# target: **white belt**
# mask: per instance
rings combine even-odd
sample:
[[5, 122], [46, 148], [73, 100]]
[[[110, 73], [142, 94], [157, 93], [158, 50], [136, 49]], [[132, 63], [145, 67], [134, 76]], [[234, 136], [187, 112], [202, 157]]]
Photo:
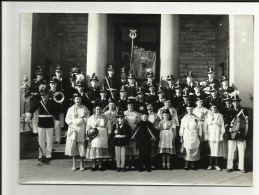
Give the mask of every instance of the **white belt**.
[[39, 115], [39, 117], [53, 117], [53, 115]]

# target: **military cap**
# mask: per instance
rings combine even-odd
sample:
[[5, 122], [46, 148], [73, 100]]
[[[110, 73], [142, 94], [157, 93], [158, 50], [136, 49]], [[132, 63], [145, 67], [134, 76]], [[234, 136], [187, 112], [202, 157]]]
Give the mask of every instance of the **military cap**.
[[98, 82], [99, 82], [99, 80], [97, 76], [96, 77], [95, 73], [93, 73], [90, 79], [90, 81], [94, 80]]
[[208, 68], [207, 74], [211, 74], [211, 73], [215, 72], [213, 68]]
[[221, 82], [222, 82], [226, 80], [227, 80], [229, 79], [225, 76], [222, 76], [220, 83]]
[[108, 66], [107, 71], [114, 70], [113, 65], [111, 64], [109, 65]]
[[168, 74], [166, 78], [167, 81], [172, 80], [176, 79], [175, 78], [172, 74]]
[[193, 73], [191, 72], [193, 71], [189, 71], [189, 72], [185, 74], [185, 77], [194, 77]]
[[55, 70], [57, 72], [61, 72], [62, 71], [61, 66], [57, 66]]
[[240, 95], [235, 94], [232, 98], [232, 101], [236, 101], [240, 102], [241, 100], [239, 96]]
[[135, 79], [135, 78], [134, 74], [130, 73], [127, 78], [128, 79]]
[[116, 116], [116, 118], [124, 117], [124, 111], [123, 110], [119, 110]]

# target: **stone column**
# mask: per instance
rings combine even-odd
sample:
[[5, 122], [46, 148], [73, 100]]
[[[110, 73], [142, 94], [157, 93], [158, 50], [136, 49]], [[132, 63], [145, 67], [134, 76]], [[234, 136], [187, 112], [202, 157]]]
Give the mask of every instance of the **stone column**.
[[161, 24], [160, 53], [160, 57], [161, 61], [160, 66], [160, 77], [161, 79], [161, 75], [165, 80], [167, 74], [171, 73], [172, 74], [177, 78], [179, 78], [180, 74], [180, 67], [178, 59], [178, 52], [179, 32], [179, 16], [177, 15], [163, 14], [161, 16]]
[[[20, 56], [21, 54], [20, 75], [20, 86], [21, 86], [24, 80], [23, 80], [25, 75], [29, 78], [28, 83], [31, 87], [31, 64], [32, 44], [32, 29], [33, 15], [30, 13], [23, 13], [25, 14], [21, 14], [21, 51]], [[21, 108], [20, 106], [21, 112], [20, 111], [21, 117], [24, 112], [25, 112], [29, 110], [29, 103], [24, 103], [22, 100], [20, 103]]]
[[31, 55], [32, 47], [31, 49], [32, 39], [32, 14], [30, 13], [26, 13], [21, 15], [21, 60], [20, 79], [20, 83], [22, 84], [25, 73], [29, 79], [29, 83], [30, 82], [31, 74]]
[[104, 78], [106, 70], [107, 60], [107, 16], [106, 14], [102, 14], [90, 13], [88, 16], [88, 30], [87, 51], [87, 66], [86, 70], [87, 72], [86, 74], [90, 76], [95, 72], [98, 77], [99, 78]]

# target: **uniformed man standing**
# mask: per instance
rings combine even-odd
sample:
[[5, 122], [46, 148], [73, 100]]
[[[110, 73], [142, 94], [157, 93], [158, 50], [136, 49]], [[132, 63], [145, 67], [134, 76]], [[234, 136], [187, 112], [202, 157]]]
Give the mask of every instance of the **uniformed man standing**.
[[164, 106], [165, 97], [165, 93], [163, 88], [161, 87], [159, 87], [159, 89], [157, 93], [158, 93], [158, 97], [155, 103], [151, 102], [149, 102], [153, 104], [151, 105], [154, 105], [154, 111], [157, 112], [158, 110], [159, 109]]
[[96, 77], [95, 73], [93, 73], [90, 79], [91, 87], [88, 88], [87, 92], [86, 92], [91, 102], [92, 106], [91, 110], [90, 111], [92, 115], [92, 110], [95, 104], [95, 101], [98, 99], [100, 99], [100, 87], [98, 85], [99, 80], [97, 76]]
[[159, 97], [157, 97], [155, 85], [152, 83], [150, 84], [148, 90], [149, 88], [149, 93], [146, 93], [145, 96], [145, 100], [153, 103], [154, 105], [158, 98]]
[[185, 84], [184, 82], [182, 89], [183, 87], [184, 92], [185, 90], [189, 92], [190, 95], [190, 93], [194, 94], [195, 92], [194, 90], [195, 84], [193, 80], [194, 79], [194, 75], [193, 75], [192, 71], [189, 71], [189, 72], [185, 74], [186, 82]]
[[39, 66], [38, 66], [35, 72], [36, 76], [36, 77], [34, 80], [33, 78], [31, 90], [32, 90], [31, 92], [32, 96], [32, 100], [33, 102], [31, 103], [36, 103], [37, 101], [41, 99], [39, 92], [39, 86], [42, 84], [46, 84], [46, 82], [43, 78], [43, 71], [41, 67]]
[[[229, 131], [231, 133], [236, 133], [236, 136], [231, 136], [228, 142], [228, 154], [227, 171], [229, 172], [233, 171], [233, 166], [234, 154], [237, 149], [238, 151], [238, 158], [239, 156], [238, 163], [238, 168], [242, 173], [246, 173], [245, 166], [244, 168], [244, 163], [246, 144], [246, 140], [248, 129], [248, 115], [246, 111], [242, 107], [241, 109], [240, 102], [241, 100], [238, 95], [234, 95], [232, 98], [233, 106], [233, 115], [236, 117], [241, 117], [245, 119], [246, 125], [244, 129], [233, 129], [233, 126], [230, 126]], [[235, 117], [232, 121], [234, 122]]]
[[224, 76], [223, 76], [221, 80], [222, 87], [219, 89], [219, 95], [222, 99], [226, 94], [232, 94], [230, 93], [234, 92], [234, 88], [230, 86], [229, 85], [228, 78]]
[[119, 83], [117, 78], [116, 80], [115, 73], [113, 66], [113, 65], [109, 65], [107, 70], [108, 76], [104, 78], [103, 84], [104, 82], [104, 87], [108, 90], [107, 97], [108, 95], [107, 99], [108, 98], [110, 97], [114, 99], [115, 98], [113, 94], [113, 92], [117, 90], [119, 87]]
[[102, 87], [100, 91], [100, 99], [96, 100], [95, 104], [100, 106], [104, 112], [108, 110], [108, 102], [107, 93], [107, 89], [104, 87]]
[[167, 83], [168, 81], [168, 86], [167, 84], [165, 91], [165, 96], [166, 98], [170, 98], [171, 99], [175, 93], [175, 84], [174, 82], [175, 78], [172, 74], [168, 74], [166, 78]]
[[126, 71], [126, 68], [124, 67], [122, 67], [121, 70], [120, 78], [120, 82], [119, 86], [120, 88], [124, 85], [125, 86], [129, 85], [128, 84]]
[[128, 84], [127, 91], [127, 95], [128, 99], [133, 99], [135, 100], [137, 96], [137, 92], [138, 86], [135, 80], [135, 78], [134, 74], [130, 73], [127, 78], [128, 80], [129, 86]]
[[206, 79], [207, 87], [211, 87], [209, 86], [214, 85], [216, 89], [217, 87], [217, 90], [220, 86], [220, 83], [219, 82], [215, 77], [215, 70], [214, 72], [213, 68], [209, 68], [207, 73], [208, 77], [207, 81]]
[[181, 88], [179, 84], [179, 79], [178, 82], [176, 82], [174, 89], [175, 90], [175, 94], [170, 98], [172, 103], [172, 106], [178, 111], [180, 103], [181, 102], [183, 101], [182, 93], [181, 92]]
[[183, 102], [182, 100], [179, 104], [179, 106], [177, 111], [178, 115], [180, 121], [187, 113], [187, 112], [186, 108], [188, 104], [190, 99], [188, 91], [184, 91], [182, 96], [183, 98]]
[[149, 71], [151, 72], [148, 72], [146, 73], [147, 81], [146, 81], [142, 83], [142, 87], [145, 93], [148, 93], [149, 91], [149, 86], [151, 85], [155, 86], [156, 89], [157, 85], [155, 82], [154, 77], [155, 79], [153, 72]]
[[50, 162], [52, 155], [53, 134], [55, 123], [58, 124], [59, 122], [59, 110], [57, 104], [57, 103], [52, 100], [49, 100], [49, 93], [46, 85], [40, 85], [39, 87], [40, 97], [41, 95], [41, 100], [36, 103], [33, 107], [31, 107], [28, 113], [26, 113], [25, 121], [30, 122], [33, 113], [37, 110], [39, 111], [38, 120], [38, 133], [39, 147], [40, 145], [39, 152], [39, 165], [41, 165], [41, 162], [45, 162], [47, 165]]
[[127, 109], [127, 94], [124, 84], [120, 89], [120, 96], [118, 101], [117, 102], [117, 106], [118, 110], [122, 111], [126, 111]]
[[137, 92], [138, 96], [136, 103], [135, 101], [135, 110], [140, 113], [146, 108], [146, 100], [145, 102], [143, 87], [142, 89], [141, 86]]
[[218, 110], [221, 110], [222, 104], [222, 100], [218, 95], [217, 88], [215, 88], [215, 85], [212, 85], [210, 88], [210, 96], [206, 98], [206, 101], [204, 106], [208, 108], [209, 110], [212, 104], [215, 104]]

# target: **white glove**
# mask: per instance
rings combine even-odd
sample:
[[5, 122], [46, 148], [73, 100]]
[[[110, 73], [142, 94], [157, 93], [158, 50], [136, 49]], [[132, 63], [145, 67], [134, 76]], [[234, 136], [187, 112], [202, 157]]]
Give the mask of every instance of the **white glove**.
[[30, 113], [25, 113], [25, 122], [27, 123], [31, 122], [31, 120], [32, 114]]

